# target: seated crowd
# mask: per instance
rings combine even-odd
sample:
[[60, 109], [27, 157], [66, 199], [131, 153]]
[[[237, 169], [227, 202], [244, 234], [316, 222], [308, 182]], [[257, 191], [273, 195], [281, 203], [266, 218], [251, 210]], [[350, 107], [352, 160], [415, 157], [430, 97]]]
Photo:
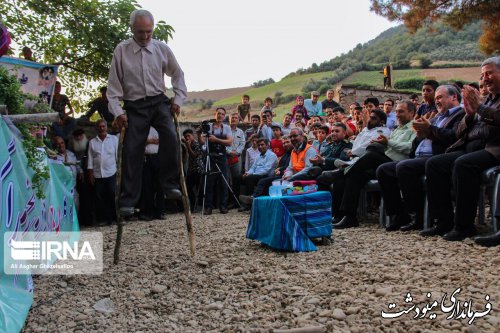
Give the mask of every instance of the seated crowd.
[[[404, 231], [419, 230], [421, 236], [440, 236], [447, 241], [456, 241], [477, 235], [475, 220], [483, 171], [500, 164], [500, 57], [492, 57], [482, 63], [479, 84], [464, 85], [459, 82], [440, 85], [434, 80], [424, 81], [422, 88], [422, 102], [416, 94], [405, 100], [366, 98], [362, 104], [354, 102], [344, 108], [333, 100], [334, 91], [329, 89], [323, 102], [319, 101], [320, 94], [314, 91], [308, 100], [299, 95], [290, 112], [284, 115], [281, 122], [276, 121], [271, 98], [266, 98], [262, 111], [251, 113], [250, 96], [244, 95], [236, 112], [229, 114], [221, 106], [215, 110], [215, 119], [196, 130], [188, 129], [183, 132], [187, 188], [192, 210], [211, 215], [215, 207], [224, 215], [229, 209], [248, 210], [256, 197], [267, 195], [273, 181], [316, 180], [319, 190], [331, 191], [334, 229], [358, 227], [357, 211], [361, 192], [368, 181], [378, 179], [388, 219], [386, 231]], [[106, 120], [97, 121], [97, 136], [89, 141], [81, 130], [74, 130], [70, 138], [64, 137], [65, 131], [54, 141], [61, 158], [74, 172], [80, 200], [80, 218], [87, 221], [89, 212], [95, 211], [98, 223], [110, 224], [114, 219], [115, 178], [118, 143], [117, 136], [108, 134]], [[165, 201], [156, 181], [158, 172], [158, 134], [151, 128], [145, 153], [140, 219], [149, 219], [162, 216], [165, 212]], [[499, 245], [500, 233], [477, 239], [481, 245]], [[424, 206], [427, 197], [430, 226], [424, 230]], [[104, 102], [91, 108], [105, 116]], [[75, 154], [69, 153], [64, 146], [68, 141]], [[73, 160], [85, 161], [83, 165], [75, 166]], [[495, 210], [492, 216], [500, 216]]]
[[[217, 204], [222, 214], [241, 203], [240, 211], [249, 209], [254, 198], [268, 194], [269, 188], [274, 180], [316, 180], [319, 190], [332, 191], [333, 226], [337, 229], [358, 227], [357, 211], [361, 192], [368, 181], [378, 179], [388, 219], [386, 231], [404, 231], [419, 230], [421, 236], [440, 236], [447, 241], [459, 241], [477, 234], [475, 223], [483, 170], [500, 165], [500, 56], [486, 59], [481, 67], [480, 84], [455, 82], [441, 85], [433, 79], [423, 82], [421, 104], [417, 94], [406, 100], [388, 99], [381, 101], [374, 97], [366, 98], [361, 105], [355, 102], [349, 105], [348, 111], [333, 100], [334, 91], [328, 90], [325, 101], [319, 102], [320, 93], [312, 92], [310, 100], [298, 95], [295, 105], [283, 118], [282, 123], [276, 122], [271, 99], [267, 98], [260, 113], [251, 113], [249, 96], [244, 95], [237, 112], [227, 115], [224, 107], [216, 110], [215, 119], [206, 133], [198, 133], [199, 143], [203, 146], [208, 142], [209, 152], [207, 160], [211, 164], [206, 183], [200, 182], [198, 188], [205, 192], [204, 214], [210, 215]], [[476, 242], [483, 245], [497, 245], [500, 237], [498, 233], [491, 236], [477, 238]], [[424, 229], [424, 206], [427, 197], [430, 227]], [[243, 119], [248, 119], [249, 127], [245, 132], [238, 127]], [[191, 202], [199, 202], [203, 195], [193, 195]], [[492, 212], [494, 217], [500, 212]]]

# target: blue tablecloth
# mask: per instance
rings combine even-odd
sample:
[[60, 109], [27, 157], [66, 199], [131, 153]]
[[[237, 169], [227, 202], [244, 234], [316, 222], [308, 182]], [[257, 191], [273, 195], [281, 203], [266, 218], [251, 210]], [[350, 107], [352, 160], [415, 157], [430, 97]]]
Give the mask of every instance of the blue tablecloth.
[[254, 199], [251, 212], [250, 220], [248, 225], [246, 237], [250, 239], [257, 240], [273, 248], [282, 250], [298, 252], [305, 251], [316, 251], [317, 249], [310, 238], [327, 237], [331, 237], [332, 233], [331, 208], [331, 196], [329, 192], [316, 192], [314, 193], [294, 196], [274, 197], [259, 197]]

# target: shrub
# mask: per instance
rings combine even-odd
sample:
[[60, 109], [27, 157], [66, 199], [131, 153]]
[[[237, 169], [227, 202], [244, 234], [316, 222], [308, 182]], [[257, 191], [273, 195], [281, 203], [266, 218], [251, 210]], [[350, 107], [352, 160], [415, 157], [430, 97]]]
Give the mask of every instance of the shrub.
[[24, 103], [24, 96], [21, 90], [21, 86], [16, 76], [11, 74], [4, 66], [0, 66], [0, 104], [4, 104], [7, 106], [9, 114], [17, 114], [25, 112]]
[[423, 83], [426, 79], [419, 77], [415, 78], [413, 78], [397, 80], [394, 84], [394, 88], [399, 89], [405, 89], [420, 90], [422, 87]]

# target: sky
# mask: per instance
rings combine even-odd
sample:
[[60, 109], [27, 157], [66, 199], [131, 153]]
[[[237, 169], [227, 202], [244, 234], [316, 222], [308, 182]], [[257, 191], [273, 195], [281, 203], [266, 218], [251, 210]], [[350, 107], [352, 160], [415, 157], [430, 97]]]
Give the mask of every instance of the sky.
[[145, 9], [151, 11], [156, 21], [163, 20], [175, 29], [172, 39], [168, 43], [185, 74], [186, 85], [189, 91], [197, 91], [248, 86], [257, 81], [272, 78], [277, 82], [286, 75], [300, 68], [307, 68], [314, 62], [318, 64], [348, 51], [358, 44], [367, 42], [389, 28], [398, 24], [377, 15], [369, 10], [370, 0], [316, 0], [311, 2], [294, 0], [179, 0], [175, 1], [153, 0], [139, 0], [138, 3]]

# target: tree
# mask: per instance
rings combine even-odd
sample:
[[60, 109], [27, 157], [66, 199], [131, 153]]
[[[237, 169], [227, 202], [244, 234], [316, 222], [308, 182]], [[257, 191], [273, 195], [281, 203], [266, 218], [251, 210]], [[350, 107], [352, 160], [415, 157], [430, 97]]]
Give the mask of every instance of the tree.
[[433, 23], [441, 19], [448, 25], [456, 29], [460, 29], [465, 25], [474, 21], [483, 20], [482, 28], [483, 32], [479, 42], [482, 52], [488, 55], [500, 52], [500, 1], [490, 0], [379, 0], [371, 0], [372, 5], [371, 10], [378, 14], [387, 18], [392, 21], [403, 21], [410, 32], [414, 32], [420, 28], [425, 26], [429, 27]]
[[[10, 32], [13, 40], [18, 47], [29, 46], [33, 51], [38, 61], [48, 63], [60, 65], [58, 75], [66, 89], [67, 93], [72, 97], [81, 96], [85, 99], [96, 93], [90, 89], [89, 82], [104, 83], [107, 78], [113, 51], [119, 42], [130, 37], [129, 20], [131, 12], [140, 7], [135, 0], [8, 0], [0, 2], [0, 16]], [[155, 22], [154, 35], [156, 39], [166, 41], [173, 36], [174, 29], [163, 21]], [[80, 100], [75, 109], [80, 109], [85, 103]]]

